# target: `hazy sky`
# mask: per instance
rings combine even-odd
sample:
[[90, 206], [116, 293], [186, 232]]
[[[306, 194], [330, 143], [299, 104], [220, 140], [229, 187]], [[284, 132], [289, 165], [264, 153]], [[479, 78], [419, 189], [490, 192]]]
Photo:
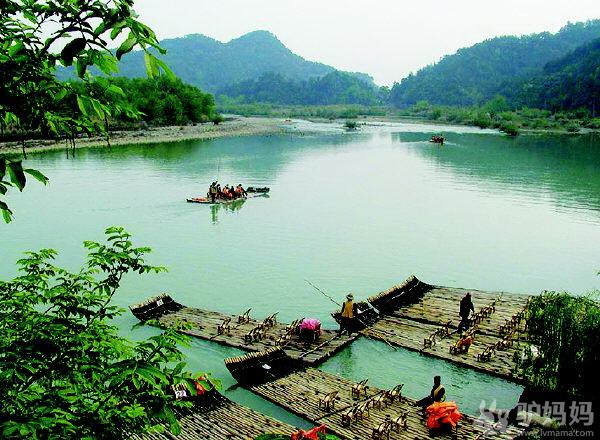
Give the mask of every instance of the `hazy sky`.
[[519, 35], [548, 30], [554, 32], [569, 21], [580, 21], [600, 17], [600, 0], [411, 0], [343, 0], [137, 0], [135, 8], [143, 21], [150, 25], [161, 39], [186, 35], [192, 33], [201, 33], [225, 42], [250, 31], [262, 29], [272, 31], [291, 50], [307, 59], [332, 65], [338, 69], [370, 73], [379, 84], [389, 84], [424, 66], [439, 60], [442, 56], [490, 37], [509, 34]]

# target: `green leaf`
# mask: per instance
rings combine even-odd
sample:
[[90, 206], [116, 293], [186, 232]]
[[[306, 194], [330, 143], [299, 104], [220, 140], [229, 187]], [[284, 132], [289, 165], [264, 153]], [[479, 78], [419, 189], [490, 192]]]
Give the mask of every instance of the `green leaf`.
[[79, 95], [78, 94], [76, 98], [78, 106], [83, 115], [88, 116], [88, 109], [85, 100], [85, 98]]
[[12, 212], [8, 207], [8, 206], [5, 202], [1, 201], [0, 202], [0, 210], [2, 211], [2, 215], [5, 222], [6, 223], [10, 223], [12, 219]]
[[122, 97], [126, 97], [126, 96], [122, 89], [119, 87], [113, 84], [108, 87], [108, 91], [112, 92], [112, 93], [120, 95]]
[[168, 78], [172, 80], [176, 79], [176, 75], [173, 72], [163, 60], [156, 58], [155, 57], [157, 63], [163, 70]]
[[11, 182], [21, 191], [23, 190], [26, 184], [26, 178], [23, 170], [21, 161], [12, 161], [8, 163], [8, 170]]
[[116, 55], [117, 59], [120, 60], [123, 55], [131, 51], [136, 43], [137, 39], [133, 32], [130, 32], [128, 37], [120, 46], [117, 50]]
[[17, 41], [9, 48], [8, 52], [10, 57], [13, 57], [19, 53], [25, 48], [23, 42], [21, 41]]
[[6, 159], [4, 158], [0, 158], [0, 181], [3, 180], [4, 177], [6, 172]]
[[30, 175], [36, 179], [37, 180], [41, 182], [45, 185], [48, 183], [49, 179], [43, 174], [39, 171], [34, 169], [24, 169], [24, 172]]
[[80, 78], [84, 77], [87, 70], [87, 61], [86, 61], [79, 59], [75, 62], [77, 74]]
[[156, 57], [145, 51], [144, 56], [144, 57], [147, 75], [150, 78], [154, 78], [160, 74], [159, 69]]
[[61, 60], [68, 66], [72, 65], [74, 57], [78, 55], [85, 49], [86, 45], [86, 38], [75, 38], [65, 45], [65, 46], [61, 52]]

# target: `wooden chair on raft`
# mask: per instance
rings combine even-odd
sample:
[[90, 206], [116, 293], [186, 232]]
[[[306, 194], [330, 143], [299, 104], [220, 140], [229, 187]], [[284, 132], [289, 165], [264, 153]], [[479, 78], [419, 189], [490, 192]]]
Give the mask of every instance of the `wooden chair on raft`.
[[485, 362], [490, 361], [496, 350], [494, 345], [487, 347], [482, 351], [482, 352], [477, 355], [477, 360], [480, 362]]
[[269, 328], [273, 328], [277, 324], [277, 320], [276, 315], [277, 317], [278, 312], [275, 313], [265, 318], [262, 323], [265, 327]]
[[402, 391], [404, 384], [399, 384], [394, 387], [385, 393], [388, 400], [392, 403], [394, 403], [397, 399], [400, 403], [402, 400]]
[[389, 439], [392, 429], [392, 423], [391, 416], [387, 415], [385, 420], [375, 427], [373, 428], [372, 435], [373, 440]]
[[359, 399], [361, 395], [362, 394], [367, 395], [368, 387], [367, 383], [369, 379], [367, 378], [353, 385], [351, 389], [351, 394], [353, 398]]
[[372, 401], [372, 408], [375, 409], [376, 407], [381, 410], [382, 408], [386, 406], [387, 402], [387, 391], [382, 391], [376, 395], [371, 399]]
[[337, 396], [339, 392], [337, 391], [333, 391], [331, 392], [319, 397], [318, 402], [318, 406], [319, 408], [323, 407], [324, 409], [328, 411], [334, 409], [335, 409], [335, 403]]
[[405, 411], [398, 416], [392, 418], [391, 420], [392, 430], [399, 434], [400, 430], [400, 429], [407, 430], [407, 425], [408, 413], [409, 412]]
[[238, 316], [238, 324], [242, 324], [249, 323], [250, 321], [250, 314], [251, 308], [247, 310], [243, 313], [244, 314]]
[[218, 324], [217, 329], [217, 334], [219, 335], [226, 334], [230, 334], [231, 330], [231, 318], [225, 318], [222, 323]]
[[436, 339], [438, 336], [441, 340], [447, 337], [451, 334], [450, 326], [451, 328], [451, 321], [449, 321], [441, 327], [437, 329], [428, 337], [424, 339], [424, 348], [431, 347], [436, 344]]

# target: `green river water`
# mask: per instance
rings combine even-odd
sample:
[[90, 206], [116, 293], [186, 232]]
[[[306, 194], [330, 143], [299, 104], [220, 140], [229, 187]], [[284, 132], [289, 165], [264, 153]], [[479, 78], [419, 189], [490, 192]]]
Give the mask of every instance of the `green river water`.
[[[74, 160], [61, 151], [32, 155], [27, 166], [42, 170], [52, 180], [48, 188], [31, 182], [24, 194], [14, 194], [8, 199], [17, 216], [12, 224], [0, 227], [0, 276], [6, 279], [15, 275], [14, 261], [26, 250], [50, 247], [61, 251], [59, 262], [73, 269], [80, 267], [84, 254], [81, 244], [84, 239], [101, 240], [105, 226], [121, 225], [134, 234], [136, 244], [152, 246], [151, 262], [169, 267], [166, 274], [128, 277], [115, 301], [123, 307], [160, 292], [168, 292], [182, 304], [236, 314], [252, 306], [255, 318], [277, 311], [282, 322], [309, 315], [321, 319], [325, 327], [335, 327], [329, 314], [335, 306], [305, 283], [306, 278], [340, 299], [350, 290], [360, 300], [414, 274], [426, 282], [443, 285], [513, 292], [537, 293], [545, 289], [584, 293], [600, 286], [598, 250], [600, 239], [600, 140], [591, 136], [522, 136], [516, 139], [474, 129], [405, 124], [382, 124], [348, 134], [335, 125], [297, 122], [290, 134], [138, 146], [77, 150]], [[383, 343], [361, 339], [320, 367], [352, 379], [370, 378], [370, 383], [384, 388], [404, 381], [406, 395], [417, 398], [429, 392], [432, 375], [441, 374], [450, 399], [454, 399], [465, 412], [475, 414], [482, 399], [507, 407], [516, 403], [521, 386], [405, 350], [393, 350]], [[224, 380], [225, 394], [235, 400], [303, 428], [307, 423], [236, 386], [221, 360], [240, 351], [196, 340], [187, 352], [191, 370], [207, 370]], [[247, 200], [233, 209], [184, 203], [187, 196], [202, 195], [214, 178], [226, 183], [271, 187], [271, 197]], [[116, 322], [127, 336], [144, 337], [157, 331], [151, 328], [130, 331], [136, 320], [128, 312]], [[443, 131], [449, 140], [443, 148], [427, 142], [431, 133]]]

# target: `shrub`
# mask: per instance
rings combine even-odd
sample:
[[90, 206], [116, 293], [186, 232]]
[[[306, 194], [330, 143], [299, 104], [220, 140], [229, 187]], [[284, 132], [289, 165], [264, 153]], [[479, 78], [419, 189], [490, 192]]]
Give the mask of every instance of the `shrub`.
[[357, 128], [357, 121], [347, 120], [344, 125], [345, 128], [349, 130], [356, 130]]
[[516, 136], [519, 134], [519, 130], [517, 126], [513, 123], [504, 122], [500, 127], [500, 130], [510, 136]]

